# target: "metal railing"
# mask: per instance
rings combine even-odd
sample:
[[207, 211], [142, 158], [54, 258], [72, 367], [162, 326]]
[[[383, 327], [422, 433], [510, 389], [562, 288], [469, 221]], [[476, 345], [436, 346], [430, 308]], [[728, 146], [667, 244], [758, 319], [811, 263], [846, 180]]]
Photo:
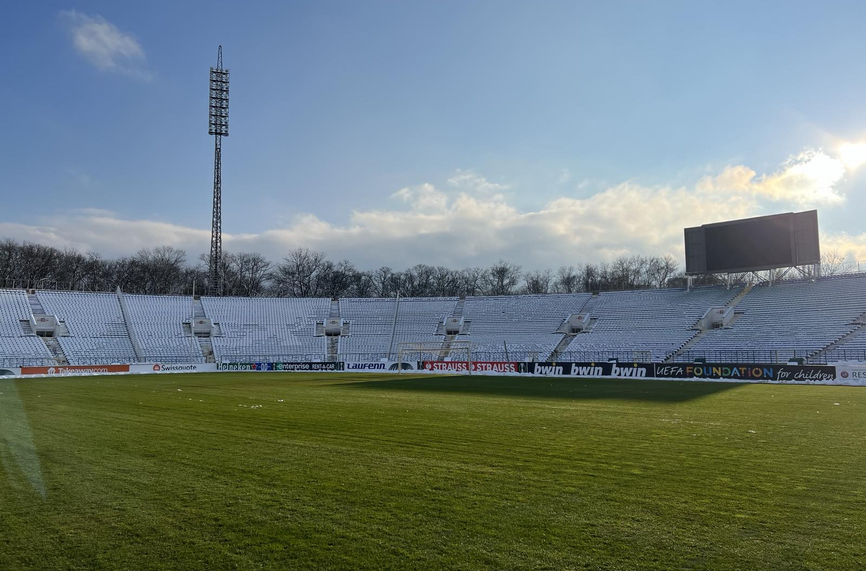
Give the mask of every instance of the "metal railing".
[[672, 362], [693, 362], [701, 360], [713, 363], [784, 363], [797, 359], [809, 360], [811, 355], [817, 350], [777, 349], [771, 350], [717, 350], [697, 351], [687, 350], [676, 356]]
[[56, 366], [58, 363], [52, 358], [42, 358], [10, 357], [2, 357], [0, 360], [0, 367], [18, 367], [41, 366]]
[[565, 351], [560, 355], [559, 360], [565, 362], [606, 362], [615, 359], [622, 362], [630, 362], [647, 363], [653, 361], [652, 352], [648, 351], [630, 350], [625, 350], [621, 351]]

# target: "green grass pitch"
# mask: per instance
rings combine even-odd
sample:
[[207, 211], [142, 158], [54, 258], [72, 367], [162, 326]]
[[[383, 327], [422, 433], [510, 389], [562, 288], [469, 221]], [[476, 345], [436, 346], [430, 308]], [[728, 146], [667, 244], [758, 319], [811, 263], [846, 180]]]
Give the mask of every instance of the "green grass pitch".
[[866, 568], [866, 388], [498, 377], [222, 373], [215, 374], [0, 380], [0, 569], [202, 569], [430, 569], [700, 569], [837, 570]]

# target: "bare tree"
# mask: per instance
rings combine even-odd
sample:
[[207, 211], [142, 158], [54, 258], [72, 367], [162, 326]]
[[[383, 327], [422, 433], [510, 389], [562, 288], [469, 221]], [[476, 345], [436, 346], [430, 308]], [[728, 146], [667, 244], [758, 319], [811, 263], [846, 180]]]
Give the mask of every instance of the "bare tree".
[[577, 292], [580, 286], [578, 271], [574, 266], [561, 266], [557, 271], [553, 289], [558, 293], [573, 293]]
[[224, 273], [224, 294], [249, 297], [261, 295], [265, 293], [271, 265], [261, 254], [255, 253], [226, 254], [226, 269]]
[[521, 274], [521, 266], [503, 260], [500, 260], [487, 270], [485, 275], [484, 292], [487, 295], [510, 295], [514, 294], [517, 286], [520, 282]]
[[838, 274], [842, 269], [846, 258], [835, 249], [824, 253], [821, 257], [821, 273], [825, 276], [833, 276]]
[[[395, 280], [395, 274], [391, 268], [384, 266], [373, 272], [372, 276], [373, 286], [373, 295], [382, 298], [393, 297], [396, 293], [397, 289], [394, 288]], [[399, 276], [397, 276], [396, 283], [399, 284]]]
[[523, 292], [529, 294], [546, 294], [550, 293], [553, 280], [553, 275], [551, 270], [537, 270], [524, 273], [524, 285]]
[[285, 257], [282, 263], [278, 264], [275, 271], [271, 276], [277, 295], [291, 297], [316, 297], [324, 284], [320, 283], [322, 273], [326, 268], [326, 261], [324, 253], [310, 250], [306, 248], [296, 248]]

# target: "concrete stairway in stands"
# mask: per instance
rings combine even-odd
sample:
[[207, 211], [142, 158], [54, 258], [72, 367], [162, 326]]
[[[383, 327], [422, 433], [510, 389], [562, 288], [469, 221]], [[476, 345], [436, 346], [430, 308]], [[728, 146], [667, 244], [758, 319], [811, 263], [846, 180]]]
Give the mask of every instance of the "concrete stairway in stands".
[[[453, 334], [451, 335], [445, 335], [441, 349], [439, 353], [439, 360], [444, 360], [449, 356], [452, 344], [452, 342], [456, 339], [457, 335]], [[463, 316], [463, 312], [465, 303], [465, 297], [460, 297], [452, 313], [452, 317], [458, 318]], [[440, 327], [438, 331], [444, 333], [444, 324], [440, 324]]]
[[562, 354], [566, 351], [568, 347], [576, 336], [577, 335], [571, 334], [572, 335], [565, 334], [557, 346], [553, 350], [547, 360], [556, 362]]
[[196, 337], [198, 344], [205, 359], [206, 363], [215, 363], [215, 358], [213, 348], [210, 336], [202, 335], [197, 335]]
[[[675, 351], [670, 354], [664, 361], [666, 363], [675, 362], [676, 358], [683, 354], [701, 339], [706, 336], [708, 330], [702, 330], [696, 329], [695, 333], [682, 345]], [[749, 282], [745, 287], [726, 303], [724, 307], [735, 308], [755, 285]], [[732, 326], [739, 318], [742, 312], [739, 314], [735, 311], [732, 319], [728, 327]], [[693, 327], [697, 328], [699, 321], [696, 321]]]
[[807, 358], [808, 362], [821, 361], [818, 358], [823, 356], [849, 341], [854, 337], [866, 334], [866, 313], [859, 316], [853, 323], [859, 326], [850, 332], [822, 348], [810, 354]]
[[[63, 351], [58, 340], [53, 337], [40, 337], [46, 347], [52, 355], [58, 365], [68, 365], [68, 360]], [[47, 315], [38, 297], [33, 293], [27, 293], [28, 301], [33, 315], [36, 320]], [[35, 335], [31, 323], [27, 321], [21, 321], [22, 330], [25, 335]]]
[[47, 347], [54, 357], [58, 365], [69, 365], [68, 361], [57, 338], [51, 337], [41, 337]]

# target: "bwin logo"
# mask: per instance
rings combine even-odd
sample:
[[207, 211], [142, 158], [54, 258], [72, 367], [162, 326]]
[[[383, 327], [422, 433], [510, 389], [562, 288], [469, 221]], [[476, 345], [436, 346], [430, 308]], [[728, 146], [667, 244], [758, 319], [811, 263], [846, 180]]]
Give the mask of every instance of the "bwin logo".
[[612, 376], [619, 377], [646, 377], [646, 368], [642, 367], [632, 366], [634, 367], [619, 367], [616, 365], [614, 365], [611, 372]]

